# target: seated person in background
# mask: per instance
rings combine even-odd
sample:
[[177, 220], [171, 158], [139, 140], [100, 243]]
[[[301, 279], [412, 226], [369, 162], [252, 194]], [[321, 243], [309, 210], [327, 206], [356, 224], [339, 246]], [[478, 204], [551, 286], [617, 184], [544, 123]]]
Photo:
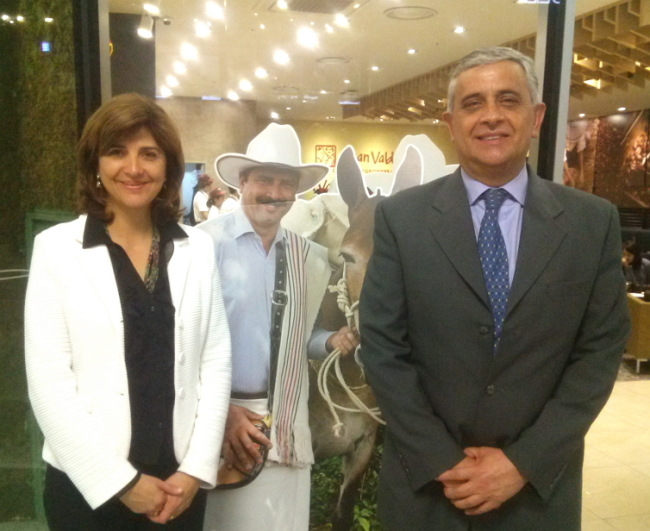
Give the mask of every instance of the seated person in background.
[[224, 201], [220, 208], [220, 214], [225, 214], [233, 211], [239, 207], [240, 196], [237, 189], [229, 186], [228, 189], [229, 193], [229, 197]]
[[222, 212], [221, 210], [224, 203], [225, 197], [225, 192], [220, 188], [216, 188], [211, 190], [209, 194], [209, 198], [207, 202], [208, 211], [208, 215], [207, 219], [213, 219], [219, 216]]
[[632, 243], [625, 246], [623, 250], [623, 269], [626, 281], [634, 283], [638, 285], [650, 285], [650, 260], [646, 259], [641, 256], [641, 249], [637, 243]]

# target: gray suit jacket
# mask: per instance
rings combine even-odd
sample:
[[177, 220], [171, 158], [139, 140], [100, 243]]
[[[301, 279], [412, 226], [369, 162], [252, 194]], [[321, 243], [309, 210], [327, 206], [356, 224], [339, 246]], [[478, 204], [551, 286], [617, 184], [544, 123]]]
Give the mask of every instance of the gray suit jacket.
[[[584, 436], [611, 392], [629, 328], [621, 261], [620, 231], [616, 207], [599, 198], [541, 179], [530, 172], [518, 257], [498, 354], [492, 354], [492, 320], [467, 196], [459, 171], [450, 176], [402, 192], [378, 205], [375, 221], [374, 252], [369, 264], [360, 302], [361, 358], [388, 425], [380, 480], [379, 507], [383, 522], [393, 531], [490, 529], [531, 531], [555, 529], [579, 531], [581, 482]], [[474, 446], [500, 447], [530, 483], [499, 509], [481, 516], [468, 517], [449, 503], [435, 478], [464, 459], [463, 448]]]

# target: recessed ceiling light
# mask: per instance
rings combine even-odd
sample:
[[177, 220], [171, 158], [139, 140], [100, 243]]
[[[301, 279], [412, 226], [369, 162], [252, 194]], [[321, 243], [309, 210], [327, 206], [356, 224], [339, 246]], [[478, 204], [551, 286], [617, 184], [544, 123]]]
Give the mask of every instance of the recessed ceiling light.
[[274, 53], [273, 58], [275, 62], [282, 65], [287, 64], [290, 60], [290, 58], [288, 54], [282, 50], [276, 50]]
[[417, 50], [415, 49], [409, 49], [407, 52], [408, 54], [413, 55], [417, 53]]
[[325, 28], [328, 33], [333, 33], [334, 30], [333, 29], [331, 25], [327, 24], [325, 24]]
[[401, 20], [416, 20], [425, 19], [437, 15], [437, 11], [431, 8], [418, 6], [405, 6], [401, 7], [397, 7], [386, 10], [383, 14], [389, 18]]
[[207, 16], [211, 17], [211, 18], [220, 20], [224, 18], [224, 11], [222, 7], [214, 2], [208, 1], [206, 4], [206, 12]]
[[334, 23], [339, 26], [343, 27], [347, 27], [349, 26], [349, 22], [346, 16], [340, 13], [335, 16]]
[[47, 23], [52, 23], [54, 19], [51, 17], [45, 17], [44, 20]]
[[322, 90], [321, 89], [320, 94], [326, 94], [329, 93], [325, 90]]
[[195, 21], [195, 25], [194, 27], [196, 36], [200, 38], [207, 38], [210, 34], [211, 33], [209, 25], [204, 22], [200, 21]]
[[288, 9], [288, 5], [286, 1], [284, 0], [278, 0], [276, 4], [278, 8], [284, 10]]
[[160, 9], [156, 6], [152, 4], [143, 4], [143, 8], [146, 12], [156, 16], [160, 16]]
[[253, 86], [251, 82], [245, 79], [242, 79], [239, 84], [240, 89], [245, 91], [249, 91], [252, 90]]
[[372, 66], [371, 66], [370, 70], [375, 71], [375, 72], [380, 70], [380, 67], [379, 67], [375, 65], [374, 65]]
[[345, 79], [344, 82], [346, 84], [350, 84], [351, 81], [349, 79]]
[[585, 117], [585, 113], [580, 113], [578, 116], [581, 118], [584, 118]]
[[438, 119], [434, 119], [432, 122], [432, 123], [437, 124], [439, 123], [439, 120]]
[[16, 18], [17, 21], [20, 22], [24, 22], [25, 19], [24, 18], [22, 15], [18, 15]]
[[271, 112], [270, 115], [271, 119], [277, 120], [278, 118], [279, 120], [279, 114], [276, 112]]
[[265, 28], [265, 24], [260, 24], [260, 29], [264, 30]]
[[196, 47], [189, 43], [183, 43], [181, 46], [181, 55], [184, 59], [189, 60], [198, 60], [198, 51]]
[[167, 85], [171, 87], [175, 87], [179, 85], [177, 78], [171, 75], [168, 75], [166, 78]]
[[299, 44], [304, 47], [311, 48], [318, 46], [318, 36], [314, 30], [308, 27], [303, 27], [298, 30], [297, 39]]
[[266, 78], [268, 75], [267, 71], [264, 68], [258, 67], [255, 72], [255, 76], [259, 78]]
[[181, 75], [186, 74], [187, 70], [185, 64], [179, 61], [175, 61], [173, 64], [173, 68], [175, 73], [179, 75]]
[[286, 107], [286, 110], [291, 110], [291, 107]]
[[10, 19], [9, 15], [5, 14], [4, 13], [1, 17], [2, 20], [5, 21], [9, 20]]
[[626, 110], [626, 107], [619, 107], [617, 110], [620, 112], [622, 112]]
[[164, 85], [160, 87], [160, 94], [163, 98], [167, 98], [171, 96], [172, 95], [172, 91], [166, 86]]
[[457, 34], [461, 34], [465, 32], [466, 30], [466, 28], [462, 26], [458, 26], [452, 31]]
[[234, 91], [230, 90], [227, 94], [227, 98], [231, 100], [236, 101], [240, 99], [238, 94]]
[[638, 61], [636, 61], [635, 64], [637, 67], [641, 67], [643, 65]]
[[360, 6], [360, 4], [356, 3], [358, 4], [354, 4], [353, 8], [356, 9], [358, 9]]

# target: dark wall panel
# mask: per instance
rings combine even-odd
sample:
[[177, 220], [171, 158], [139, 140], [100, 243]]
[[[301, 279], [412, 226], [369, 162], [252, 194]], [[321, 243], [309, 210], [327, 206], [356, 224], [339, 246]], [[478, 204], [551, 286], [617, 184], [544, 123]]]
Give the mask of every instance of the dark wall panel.
[[126, 93], [135, 92], [151, 98], [155, 97], [155, 46], [154, 39], [144, 39], [138, 36], [137, 31], [141, 17], [141, 15], [110, 13], [110, 37], [113, 48], [111, 62], [112, 94], [116, 95]]

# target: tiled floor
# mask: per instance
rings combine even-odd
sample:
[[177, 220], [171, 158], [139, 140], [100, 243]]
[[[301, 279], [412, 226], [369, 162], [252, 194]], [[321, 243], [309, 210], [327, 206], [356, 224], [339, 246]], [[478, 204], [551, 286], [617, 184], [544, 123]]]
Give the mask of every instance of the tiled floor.
[[611, 398], [587, 435], [583, 490], [583, 531], [650, 531], [650, 380], [617, 382]]

